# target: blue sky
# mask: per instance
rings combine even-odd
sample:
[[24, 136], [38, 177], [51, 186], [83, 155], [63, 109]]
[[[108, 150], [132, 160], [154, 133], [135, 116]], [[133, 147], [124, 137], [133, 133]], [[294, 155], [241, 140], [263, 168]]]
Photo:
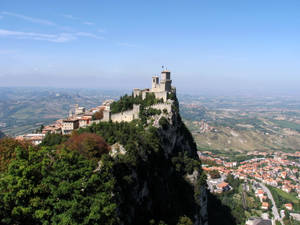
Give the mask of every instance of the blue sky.
[[174, 83], [179, 91], [186, 93], [219, 92], [230, 93], [248, 92], [253, 93], [298, 93], [300, 78], [300, 1], [252, 0], [200, 1], [181, 0], [139, 1], [121, 0], [99, 1], [59, 1], [55, 0], [31, 1], [0, 0], [0, 86], [44, 86], [67, 87], [88, 87], [108, 89], [128, 89], [134, 87], [150, 87], [150, 77], [160, 72], [162, 65], [166, 65], [172, 72]]

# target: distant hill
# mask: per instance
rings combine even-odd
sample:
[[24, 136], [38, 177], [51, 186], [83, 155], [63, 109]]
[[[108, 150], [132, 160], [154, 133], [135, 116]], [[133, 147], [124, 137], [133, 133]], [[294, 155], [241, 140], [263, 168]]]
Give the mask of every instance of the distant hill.
[[105, 100], [118, 97], [122, 94], [119, 92], [96, 90], [79, 89], [31, 88], [0, 88], [0, 122], [1, 130], [6, 134], [12, 136], [18, 135], [31, 132], [39, 128], [42, 124], [46, 125], [58, 119], [65, 118], [68, 114], [69, 110], [76, 104], [89, 108], [100, 105]]
[[201, 149], [227, 151], [233, 150], [238, 151], [271, 150], [283, 150], [300, 151], [300, 105], [297, 98], [287, 97], [221, 97], [189, 97], [181, 97], [181, 112], [186, 124], [191, 131], [199, 148]]

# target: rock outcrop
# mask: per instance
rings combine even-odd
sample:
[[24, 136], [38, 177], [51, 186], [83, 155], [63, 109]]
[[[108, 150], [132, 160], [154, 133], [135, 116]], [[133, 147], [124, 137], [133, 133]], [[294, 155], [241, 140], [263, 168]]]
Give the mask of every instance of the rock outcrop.
[[[121, 163], [115, 166], [115, 174], [117, 182], [117, 192], [120, 198], [119, 213], [122, 224], [148, 224], [150, 220], [156, 224], [161, 220], [168, 224], [176, 224], [181, 217], [186, 216], [190, 218], [195, 225], [208, 225], [206, 183], [205, 176], [201, 169], [201, 165], [198, 159], [196, 145], [191, 134], [182, 121], [179, 112], [177, 98], [172, 104], [171, 111], [155, 115], [148, 119], [148, 126], [144, 128], [153, 134], [152, 139], [153, 143], [148, 143], [148, 140], [141, 140], [141, 143], [135, 146], [138, 149], [137, 154], [131, 156], [137, 158], [132, 165]], [[158, 148], [153, 151], [147, 147], [154, 144]], [[126, 155], [130, 154], [126, 148]], [[124, 149], [122, 152], [124, 156]]]

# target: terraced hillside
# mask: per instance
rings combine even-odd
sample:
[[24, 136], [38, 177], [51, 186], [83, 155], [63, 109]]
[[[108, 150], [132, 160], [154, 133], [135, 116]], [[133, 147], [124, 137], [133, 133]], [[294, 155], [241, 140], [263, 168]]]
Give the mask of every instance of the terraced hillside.
[[183, 96], [184, 102], [181, 107], [182, 113], [186, 123], [191, 130], [199, 148], [221, 150], [249, 151], [254, 150], [274, 150], [278, 149], [285, 150], [300, 150], [300, 104], [295, 97], [242, 97], [238, 98], [228, 97], [204, 97], [200, 98]]

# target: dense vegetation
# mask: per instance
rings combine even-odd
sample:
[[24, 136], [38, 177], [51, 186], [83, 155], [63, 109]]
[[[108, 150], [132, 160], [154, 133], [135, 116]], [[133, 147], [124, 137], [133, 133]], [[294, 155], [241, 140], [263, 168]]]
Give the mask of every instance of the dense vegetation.
[[[223, 208], [226, 209], [226, 205], [228, 207], [227, 212], [229, 215], [226, 216], [232, 215], [232, 217], [235, 222], [234, 224], [244, 225], [246, 220], [247, 219], [252, 216], [259, 216], [262, 212], [260, 208], [261, 204], [259, 200], [255, 197], [253, 189], [247, 192], [243, 190], [243, 183], [240, 179], [235, 179], [232, 175], [228, 175], [226, 182], [228, 182], [232, 188], [232, 190], [216, 195], [215, 198], [219, 200], [221, 204], [224, 204]], [[223, 223], [226, 224], [231, 224], [229, 223]], [[221, 213], [225, 211], [219, 212]], [[217, 223], [220, 224], [222, 223]]]
[[140, 104], [142, 109], [143, 108], [144, 108], [154, 104], [161, 103], [163, 102], [163, 99], [156, 99], [154, 93], [146, 93], [146, 97], [143, 100], [141, 95], [139, 96], [134, 97], [133, 95], [125, 95], [120, 98], [120, 100], [113, 102], [110, 106], [111, 112], [114, 113], [122, 112], [128, 110], [133, 109], [133, 105], [136, 104]]
[[18, 147], [20, 147], [28, 150], [31, 145], [29, 143], [25, 142], [20, 142], [12, 138], [4, 138], [0, 140], [0, 173], [6, 171], [10, 162], [15, 159], [16, 154], [15, 153], [15, 149]]
[[106, 224], [112, 224], [117, 222], [115, 197], [111, 195], [114, 185], [114, 180], [111, 173], [111, 163], [107, 160], [103, 160], [103, 165], [101, 169], [101, 173], [94, 173], [95, 165], [92, 161], [86, 159], [76, 152], [60, 149], [59, 153], [46, 147], [41, 148], [37, 151], [31, 148], [28, 150], [20, 147], [16, 149], [16, 160], [12, 161], [7, 172], [1, 175], [0, 186], [0, 213], [1, 223], [6, 224], [97, 224], [101, 223]]
[[292, 203], [293, 207], [293, 211], [300, 212], [300, 201], [297, 197], [297, 194], [295, 193], [289, 193], [285, 192], [280, 189], [270, 186], [268, 186], [268, 187], [271, 192], [275, 202], [276, 206], [280, 209], [285, 209], [284, 204], [288, 203]]

